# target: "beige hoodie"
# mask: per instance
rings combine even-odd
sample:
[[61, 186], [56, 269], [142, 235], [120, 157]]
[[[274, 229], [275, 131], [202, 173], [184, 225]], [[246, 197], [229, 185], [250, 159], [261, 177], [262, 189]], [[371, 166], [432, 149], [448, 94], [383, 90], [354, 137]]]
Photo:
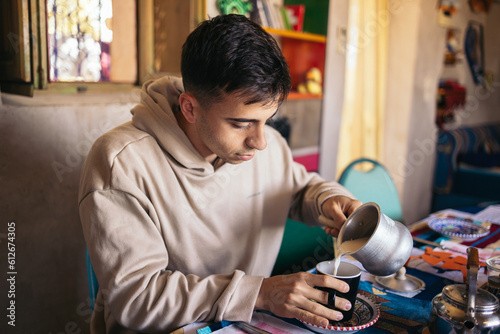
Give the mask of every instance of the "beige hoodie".
[[316, 225], [322, 202], [333, 195], [352, 195], [335, 182], [324, 182], [316, 173], [307, 173], [304, 167], [294, 162], [286, 141], [272, 128], [266, 127], [267, 148], [257, 153], [252, 160], [238, 165], [225, 164], [216, 169], [197, 152], [177, 123], [172, 111], [178, 109], [178, 97], [182, 91], [181, 79], [166, 77], [144, 84], [140, 103], [132, 109], [133, 120], [103, 135], [92, 147], [82, 171], [79, 198], [80, 215], [85, 238], [100, 287], [91, 326], [94, 333], [124, 333], [126, 327], [136, 332], [167, 332], [192, 322], [212, 320], [250, 320], [262, 280], [271, 273], [280, 245], [287, 216], [311, 225]]

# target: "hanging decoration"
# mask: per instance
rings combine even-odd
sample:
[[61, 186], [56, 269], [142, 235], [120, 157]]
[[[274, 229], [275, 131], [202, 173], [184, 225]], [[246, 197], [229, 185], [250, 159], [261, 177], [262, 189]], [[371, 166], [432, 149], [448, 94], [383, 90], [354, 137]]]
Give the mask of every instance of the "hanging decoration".
[[253, 4], [247, 0], [217, 0], [217, 7], [220, 13], [224, 15], [231, 14], [238, 14], [248, 16], [253, 10]]
[[439, 25], [446, 27], [455, 27], [455, 21], [454, 19], [459, 10], [460, 5], [457, 0], [439, 0], [438, 5], [438, 12], [439, 10], [438, 21]]
[[439, 84], [438, 93], [437, 108], [436, 123], [440, 129], [444, 129], [445, 124], [454, 122], [456, 113], [458, 109], [462, 107], [465, 103], [466, 97], [466, 90], [465, 86], [461, 85], [457, 82], [453, 80], [442, 80]]
[[485, 76], [484, 46], [484, 29], [483, 25], [479, 23], [474, 21], [470, 21], [466, 30], [465, 41], [464, 49], [468, 64], [474, 81], [477, 86], [478, 84], [486, 85]]
[[460, 31], [457, 29], [448, 28], [446, 38], [445, 59], [444, 63], [447, 65], [453, 65], [462, 60], [462, 55], [463, 51], [461, 48], [462, 45], [460, 41], [461, 39], [460, 35]]

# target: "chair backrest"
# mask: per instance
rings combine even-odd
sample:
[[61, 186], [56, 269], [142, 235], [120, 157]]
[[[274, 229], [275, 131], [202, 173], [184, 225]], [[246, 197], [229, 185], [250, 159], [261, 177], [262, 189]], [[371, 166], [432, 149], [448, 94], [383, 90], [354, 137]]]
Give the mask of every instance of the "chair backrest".
[[92, 266], [87, 248], [86, 249], [86, 265], [87, 269], [88, 285], [89, 289], [90, 305], [92, 311], [93, 311], [95, 303], [97, 296], [99, 285], [94, 271]]
[[[378, 162], [371, 159], [361, 158], [354, 161], [345, 168], [339, 179], [339, 183], [349, 190], [357, 199], [363, 202], [374, 202], [378, 204], [382, 212], [395, 221], [403, 222], [402, 210], [397, 190], [392, 178], [386, 168]], [[359, 169], [359, 165], [366, 162], [370, 167], [366, 169]]]

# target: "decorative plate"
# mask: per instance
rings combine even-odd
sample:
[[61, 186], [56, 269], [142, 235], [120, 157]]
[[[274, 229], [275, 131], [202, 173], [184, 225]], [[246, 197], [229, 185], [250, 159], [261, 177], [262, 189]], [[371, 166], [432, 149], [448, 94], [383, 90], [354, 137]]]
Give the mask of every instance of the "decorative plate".
[[380, 311], [376, 304], [368, 298], [359, 294], [358, 293], [356, 300], [354, 307], [355, 307], [353, 317], [348, 321], [344, 321], [336, 322], [335, 324], [324, 327], [317, 326], [306, 322], [300, 321], [306, 326], [315, 332], [331, 334], [338, 333], [346, 333], [344, 332], [354, 333], [362, 329], [372, 326], [379, 319]]
[[451, 238], [458, 238], [464, 241], [472, 241], [484, 236], [485, 236], [489, 233], [489, 229], [482, 225], [476, 223], [461, 219], [451, 218], [440, 218], [431, 220], [428, 224], [430, 229], [440, 233]]

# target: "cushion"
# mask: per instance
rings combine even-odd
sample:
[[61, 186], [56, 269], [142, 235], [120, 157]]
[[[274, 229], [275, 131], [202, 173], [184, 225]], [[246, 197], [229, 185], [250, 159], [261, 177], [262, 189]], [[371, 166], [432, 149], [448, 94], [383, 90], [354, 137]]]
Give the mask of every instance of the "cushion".
[[500, 153], [495, 153], [491, 154], [481, 151], [476, 153], [472, 152], [464, 154], [459, 157], [459, 161], [463, 163], [477, 167], [489, 168], [494, 167], [500, 167]]

